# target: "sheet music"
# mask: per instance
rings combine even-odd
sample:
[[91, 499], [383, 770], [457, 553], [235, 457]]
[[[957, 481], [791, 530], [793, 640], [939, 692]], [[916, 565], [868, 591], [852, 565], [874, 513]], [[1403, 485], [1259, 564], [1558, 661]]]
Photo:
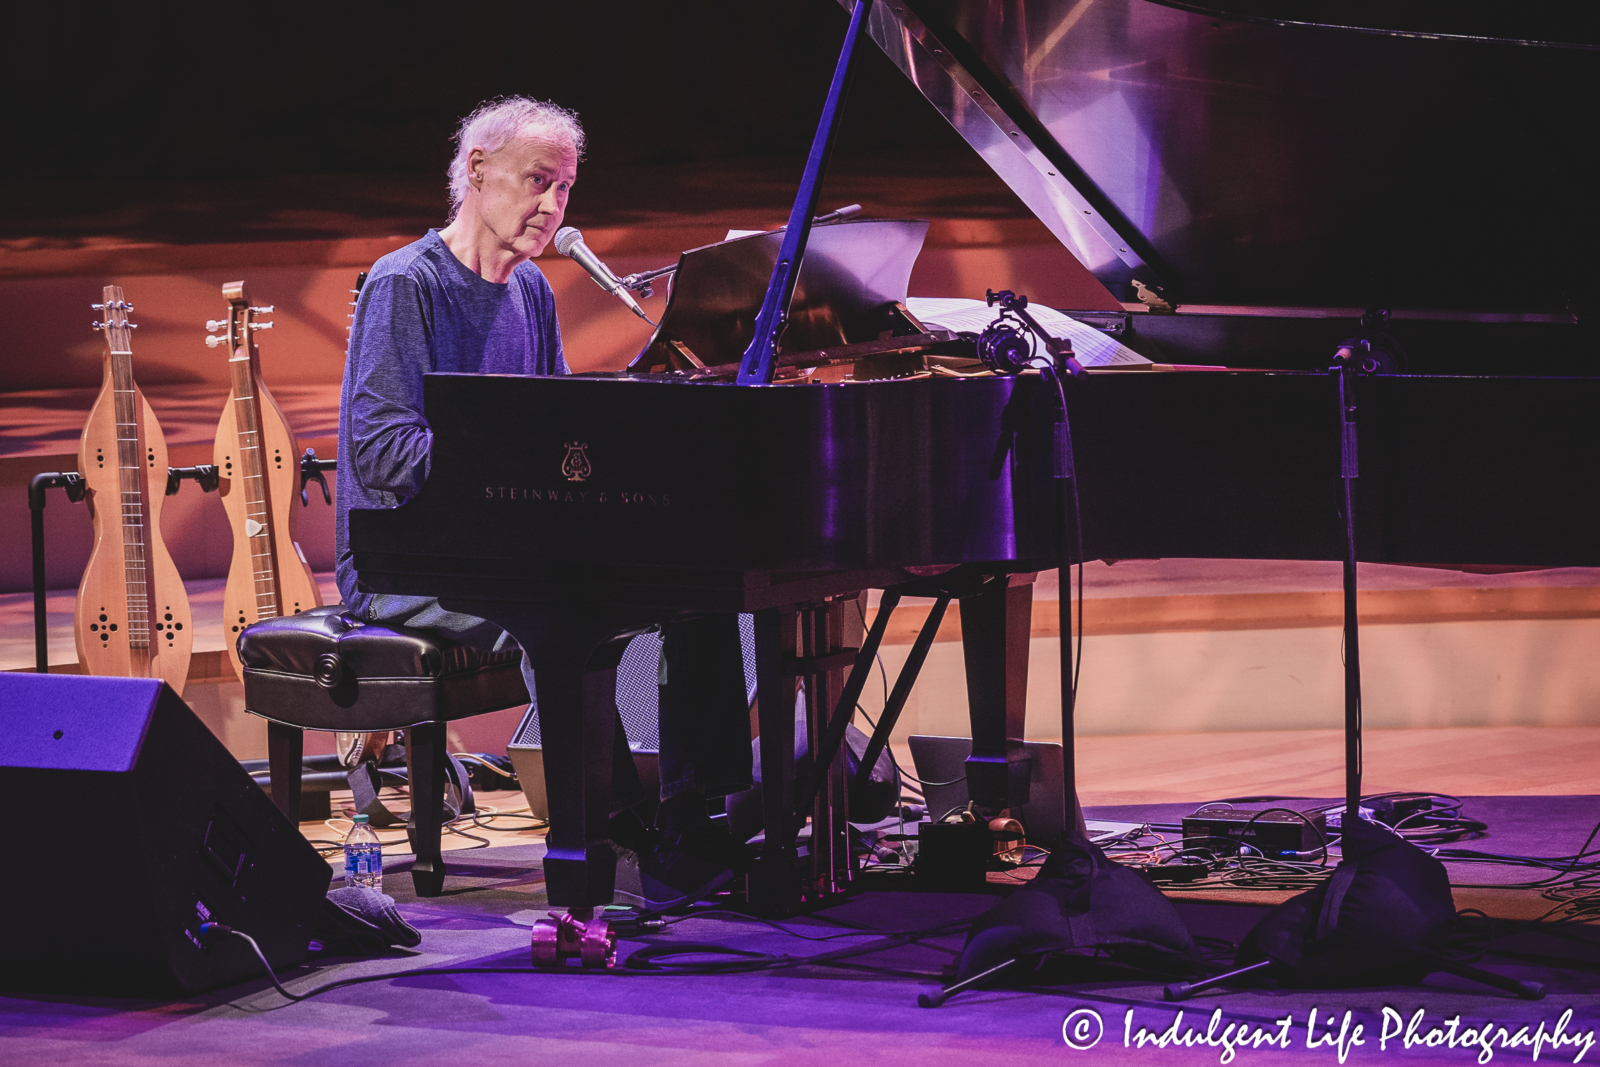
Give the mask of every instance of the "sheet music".
[[[1091, 326], [1044, 305], [1030, 303], [1026, 311], [1051, 335], [1069, 340], [1076, 357], [1085, 368], [1108, 367], [1132, 368], [1152, 366], [1152, 361]], [[985, 301], [966, 298], [930, 298], [908, 297], [905, 304], [912, 315], [926, 326], [958, 333], [978, 335], [1002, 313], [1002, 307], [988, 307]]]

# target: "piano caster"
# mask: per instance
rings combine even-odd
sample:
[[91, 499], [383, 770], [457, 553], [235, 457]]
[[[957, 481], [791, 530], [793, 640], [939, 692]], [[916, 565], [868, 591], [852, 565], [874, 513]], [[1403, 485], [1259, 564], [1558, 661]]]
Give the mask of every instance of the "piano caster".
[[616, 933], [604, 919], [596, 919], [594, 908], [576, 908], [565, 914], [550, 912], [550, 918], [537, 920], [532, 927], [531, 952], [533, 965], [541, 967], [562, 967], [568, 959], [578, 958], [584, 968], [614, 968], [616, 963]]

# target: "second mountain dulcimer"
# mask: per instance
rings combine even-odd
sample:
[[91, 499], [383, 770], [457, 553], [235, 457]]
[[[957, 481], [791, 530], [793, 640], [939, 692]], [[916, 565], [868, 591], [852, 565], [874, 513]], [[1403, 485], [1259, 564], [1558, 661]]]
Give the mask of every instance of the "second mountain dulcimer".
[[225, 589], [223, 618], [225, 645], [237, 676], [243, 677], [236, 647], [238, 633], [252, 623], [322, 606], [320, 591], [293, 534], [300, 454], [292, 429], [262, 380], [254, 333], [273, 324], [255, 321], [255, 315], [271, 313], [272, 307], [252, 307], [242, 281], [224, 284], [222, 292], [230, 307], [226, 319], [208, 321], [210, 347], [226, 346], [231, 389], [218, 426], [214, 456], [219, 475], [219, 491], [234, 537], [234, 552]]

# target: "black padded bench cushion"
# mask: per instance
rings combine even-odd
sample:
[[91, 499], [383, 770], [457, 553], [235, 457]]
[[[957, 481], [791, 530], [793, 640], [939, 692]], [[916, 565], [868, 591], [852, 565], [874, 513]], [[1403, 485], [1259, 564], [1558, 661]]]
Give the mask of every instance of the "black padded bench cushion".
[[358, 623], [339, 606], [268, 620], [249, 627], [239, 635], [238, 650], [244, 667], [247, 710], [259, 716], [305, 729], [366, 732], [406, 728], [423, 722], [446, 721], [527, 703], [528, 697], [520, 669], [521, 652], [485, 652], [435, 634], [408, 628]]

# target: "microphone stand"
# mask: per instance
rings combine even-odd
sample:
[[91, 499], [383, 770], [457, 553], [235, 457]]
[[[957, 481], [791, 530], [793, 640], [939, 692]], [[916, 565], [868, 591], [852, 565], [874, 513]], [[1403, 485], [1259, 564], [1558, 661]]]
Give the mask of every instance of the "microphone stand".
[[1345, 820], [1359, 819], [1362, 775], [1362, 707], [1359, 650], [1354, 495], [1354, 483], [1359, 471], [1355, 392], [1354, 385], [1357, 374], [1404, 371], [1406, 360], [1404, 349], [1382, 329], [1390, 317], [1386, 308], [1368, 308], [1360, 320], [1362, 333], [1340, 344], [1329, 372], [1338, 382], [1341, 471], [1345, 544], [1343, 567], [1343, 613], [1346, 794]]
[[1354, 380], [1358, 369], [1354, 346], [1341, 346], [1329, 372], [1338, 382], [1341, 470], [1345, 543], [1343, 574], [1344, 731], [1345, 735], [1346, 803], [1342, 826], [1349, 826], [1359, 817], [1362, 769], [1361, 720], [1361, 684], [1359, 650], [1355, 526], [1354, 511], [1354, 482], [1359, 472]]
[[[1075, 357], [1070, 341], [1054, 337], [1027, 312], [1028, 298], [1008, 290], [986, 291], [987, 305], [1003, 307], [1002, 316], [986, 328], [979, 341], [980, 358], [996, 374], [1014, 375], [1029, 367], [1038, 367], [1044, 381], [1056, 386], [1055, 418], [1052, 424], [1051, 459], [1053, 477], [1056, 481], [1060, 537], [1058, 556], [1058, 603], [1060, 643], [1060, 674], [1065, 833], [1070, 838], [1087, 840], [1076, 790], [1075, 730], [1076, 668], [1074, 661], [1071, 584], [1072, 542], [1069, 531], [1082, 530], [1065, 386], [1066, 377], [1080, 377], [1086, 370]], [[1005, 318], [1011, 315], [1043, 342], [1050, 359], [1035, 359], [1032, 346]], [[1077, 539], [1081, 564], [1081, 536]]]
[[[1073, 651], [1074, 628], [1072, 615], [1071, 570], [1073, 559], [1070, 533], [1081, 521], [1065, 389], [1065, 375], [1078, 376], [1084, 372], [1074, 357], [1069, 342], [1056, 342], [1043, 332], [1053, 359], [1041, 372], [1043, 377], [1057, 385], [1058, 420], [1052, 424], [1053, 444], [1052, 450], [1053, 472], [1057, 487], [1060, 539], [1058, 553], [1058, 631], [1060, 635], [1059, 659], [1064, 797], [1064, 833], [1068, 838], [1087, 839], [1076, 787], [1075, 733], [1076, 669]], [[1079, 563], [1081, 567], [1082, 546], [1079, 538]]]

